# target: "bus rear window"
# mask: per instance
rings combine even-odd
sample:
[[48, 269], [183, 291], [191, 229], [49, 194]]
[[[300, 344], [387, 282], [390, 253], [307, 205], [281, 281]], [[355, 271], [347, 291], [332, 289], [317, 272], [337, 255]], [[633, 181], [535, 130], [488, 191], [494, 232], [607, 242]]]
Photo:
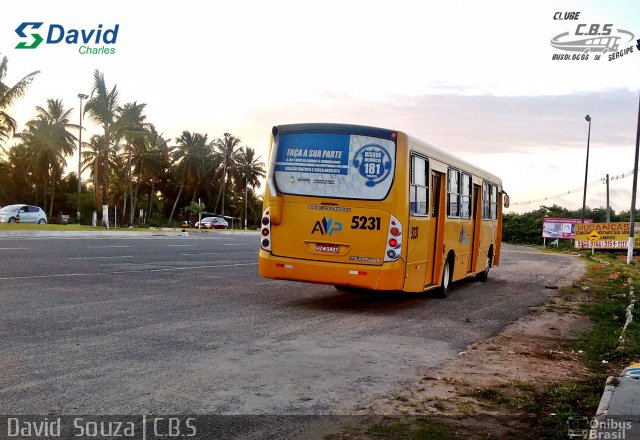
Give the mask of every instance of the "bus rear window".
[[383, 200], [389, 193], [394, 177], [396, 146], [394, 140], [344, 133], [310, 133], [283, 133], [279, 135], [276, 154], [275, 181], [280, 192], [291, 195], [372, 200]]

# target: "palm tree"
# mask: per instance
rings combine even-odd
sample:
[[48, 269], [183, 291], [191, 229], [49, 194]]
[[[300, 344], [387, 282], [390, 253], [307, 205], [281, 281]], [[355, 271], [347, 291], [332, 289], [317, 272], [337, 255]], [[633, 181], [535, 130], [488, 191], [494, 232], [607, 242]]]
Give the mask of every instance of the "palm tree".
[[44, 187], [44, 205], [46, 210], [47, 196], [47, 185], [51, 184], [51, 197], [49, 209], [49, 217], [52, 217], [56, 183], [61, 178], [63, 169], [66, 164], [66, 157], [74, 153], [76, 138], [68, 129], [77, 129], [77, 125], [69, 123], [69, 115], [73, 109], [65, 110], [61, 100], [48, 99], [46, 108], [36, 106], [37, 114], [36, 119], [28, 121], [24, 131], [18, 135], [22, 142], [28, 149], [29, 165], [37, 182], [42, 182]]
[[260, 160], [260, 156], [256, 157], [256, 153], [253, 148], [244, 146], [234, 157], [235, 168], [234, 166], [235, 179], [237, 183], [244, 182], [244, 215], [243, 215], [245, 227], [247, 223], [248, 190], [249, 186], [253, 189], [260, 184], [259, 178], [265, 178], [265, 163]]
[[[239, 146], [241, 140], [228, 133], [224, 133], [224, 138], [219, 138], [214, 140], [212, 145], [218, 149], [218, 153], [222, 155], [223, 163], [222, 189], [218, 197], [220, 200], [220, 194], [222, 195], [222, 207], [221, 211], [223, 217], [224, 216], [225, 206], [225, 195], [228, 168], [233, 165], [233, 157], [235, 153], [235, 149]], [[216, 202], [216, 208], [217, 210], [218, 201]]]
[[8, 86], [3, 82], [6, 76], [8, 64], [8, 60], [5, 55], [0, 62], [0, 139], [5, 139], [16, 131], [17, 127], [17, 123], [6, 111], [16, 100], [25, 94], [27, 88], [39, 71], [35, 71], [25, 76], [12, 86]]
[[[109, 152], [117, 144], [120, 126], [114, 124], [117, 120], [119, 116], [118, 98], [119, 94], [116, 85], [109, 91], [106, 86], [104, 75], [96, 69], [94, 72], [94, 85], [89, 99], [85, 106], [84, 113], [88, 113], [90, 117], [95, 122], [102, 126], [103, 132], [101, 136], [92, 138], [90, 144], [90, 148], [93, 148], [92, 152], [100, 158], [100, 169], [98, 170], [101, 178], [101, 199], [104, 213], [107, 203], [107, 193], [109, 185]], [[103, 166], [108, 168], [101, 169]], [[106, 220], [107, 219], [103, 219], [103, 224]], [[94, 175], [94, 184], [96, 183]]]
[[180, 188], [172, 209], [169, 219], [169, 223], [171, 222], [176, 206], [184, 188], [186, 187], [192, 191], [194, 201], [198, 191], [201, 187], [207, 172], [208, 164], [213, 163], [210, 146], [207, 142], [207, 134], [192, 133], [185, 130], [178, 139], [176, 137], [176, 145], [171, 152], [171, 157], [175, 168], [175, 172], [180, 182]]
[[[30, 194], [33, 188], [33, 176], [29, 169], [29, 148], [22, 144], [18, 144], [11, 148], [7, 153], [8, 175], [10, 175], [12, 183], [11, 193], [7, 194], [7, 202], [26, 199]], [[6, 189], [3, 184], [2, 189]], [[37, 204], [37, 198], [34, 203]]]
[[88, 143], [83, 143], [82, 160], [83, 165], [82, 170], [90, 170], [94, 188], [95, 205], [96, 211], [100, 205], [104, 206], [107, 202], [107, 190], [104, 184], [109, 180], [104, 175], [109, 173], [111, 166], [115, 165], [110, 154], [111, 149], [104, 135], [93, 135]]
[[138, 189], [141, 184], [146, 184], [149, 190], [147, 213], [151, 212], [155, 190], [155, 186], [161, 179], [170, 167], [170, 156], [168, 142], [161, 133], [160, 135], [153, 124], [148, 124], [148, 128], [146, 134], [140, 141], [135, 144], [134, 153], [134, 169], [136, 176], [136, 187], [133, 199], [137, 201]]
[[[145, 143], [145, 136], [148, 132], [145, 122], [146, 117], [143, 113], [146, 104], [134, 102], [125, 104], [122, 108], [118, 109], [119, 116], [117, 120], [114, 124], [114, 129], [118, 137], [124, 139], [125, 143], [125, 151], [127, 155], [128, 190], [130, 206], [130, 214], [129, 225], [133, 224], [135, 205], [135, 197], [133, 192], [132, 169], [132, 158], [134, 147], [139, 150], [141, 145]], [[124, 198], [125, 202], [124, 206], [126, 207], [126, 201], [127, 197], [126, 192]], [[138, 184], [136, 182], [136, 190]]]

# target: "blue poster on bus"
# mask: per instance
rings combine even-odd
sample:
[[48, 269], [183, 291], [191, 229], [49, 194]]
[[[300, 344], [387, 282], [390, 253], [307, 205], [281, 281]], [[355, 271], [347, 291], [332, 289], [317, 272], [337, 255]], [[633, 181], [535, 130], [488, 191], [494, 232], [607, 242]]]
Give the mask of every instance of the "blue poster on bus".
[[338, 174], [348, 175], [348, 166], [350, 135], [346, 134], [325, 133], [284, 134], [280, 137], [277, 154], [275, 171], [279, 171], [299, 173]]
[[287, 194], [361, 199], [368, 200], [383, 200], [391, 188], [394, 173], [396, 146], [394, 140], [346, 133], [307, 133], [284, 133], [279, 136], [275, 158], [275, 180], [279, 190]]

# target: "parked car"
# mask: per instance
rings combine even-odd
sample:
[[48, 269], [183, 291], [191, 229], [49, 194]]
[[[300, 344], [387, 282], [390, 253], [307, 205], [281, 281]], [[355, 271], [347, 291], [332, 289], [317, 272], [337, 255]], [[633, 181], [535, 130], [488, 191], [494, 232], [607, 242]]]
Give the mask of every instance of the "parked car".
[[200, 222], [196, 222], [195, 229], [200, 227], [206, 229], [228, 229], [228, 222], [224, 218], [220, 217], [204, 217]]
[[0, 209], [0, 222], [7, 223], [12, 223], [16, 222], [23, 223], [28, 223], [47, 224], [47, 217], [44, 211], [40, 207], [21, 204], [15, 204], [13, 205], [8, 205]]

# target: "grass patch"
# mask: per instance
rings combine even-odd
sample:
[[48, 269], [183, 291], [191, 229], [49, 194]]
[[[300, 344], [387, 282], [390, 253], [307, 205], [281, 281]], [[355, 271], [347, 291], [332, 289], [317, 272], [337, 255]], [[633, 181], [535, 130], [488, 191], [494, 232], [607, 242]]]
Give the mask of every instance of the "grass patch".
[[568, 417], [591, 417], [595, 415], [605, 384], [607, 375], [597, 374], [580, 380], [552, 384], [548, 386], [540, 397], [541, 408], [539, 422], [540, 431], [545, 433], [545, 438], [554, 439], [567, 439]]
[[619, 347], [619, 339], [626, 316], [626, 310], [629, 304], [628, 296], [629, 290], [628, 281], [630, 277], [635, 289], [640, 289], [640, 269], [634, 265], [628, 265], [616, 258], [614, 254], [604, 253], [597, 256], [600, 260], [609, 261], [609, 265], [603, 265], [599, 262], [588, 259], [589, 263], [583, 282], [592, 287], [579, 307], [579, 311], [591, 319], [593, 326], [589, 331], [566, 343], [567, 348], [584, 351], [584, 358], [588, 365], [596, 374], [610, 372], [623, 368], [627, 364], [637, 360], [640, 355], [640, 323], [635, 316], [631, 325], [627, 328], [624, 347]]
[[373, 439], [406, 440], [452, 440], [457, 438], [454, 431], [449, 427], [441, 423], [433, 421], [423, 417], [419, 417], [408, 422], [381, 423], [375, 424], [368, 428], [367, 432]]
[[589, 331], [565, 343], [566, 348], [583, 352], [583, 359], [591, 371], [591, 375], [571, 381], [549, 384], [537, 398], [539, 406], [539, 429], [545, 433], [545, 438], [564, 439], [567, 435], [567, 422], [569, 417], [592, 417], [597, 409], [605, 384], [607, 376], [619, 374], [620, 370], [640, 357], [640, 322], [635, 319], [628, 327], [624, 337], [626, 341], [623, 347], [619, 347], [619, 339], [625, 319], [626, 308], [629, 304], [629, 287], [627, 283], [630, 277], [636, 290], [640, 289], [640, 269], [635, 265], [628, 265], [614, 253], [597, 253], [598, 262], [587, 257], [587, 271], [581, 283], [591, 288], [580, 300], [578, 311], [591, 319], [593, 325]]
[[517, 384], [506, 382], [496, 387], [487, 387], [477, 388], [461, 393], [461, 395], [471, 397], [483, 402], [510, 408], [519, 412], [523, 411], [529, 413], [539, 411], [539, 404], [534, 393], [532, 388], [522, 388], [523, 381]]

